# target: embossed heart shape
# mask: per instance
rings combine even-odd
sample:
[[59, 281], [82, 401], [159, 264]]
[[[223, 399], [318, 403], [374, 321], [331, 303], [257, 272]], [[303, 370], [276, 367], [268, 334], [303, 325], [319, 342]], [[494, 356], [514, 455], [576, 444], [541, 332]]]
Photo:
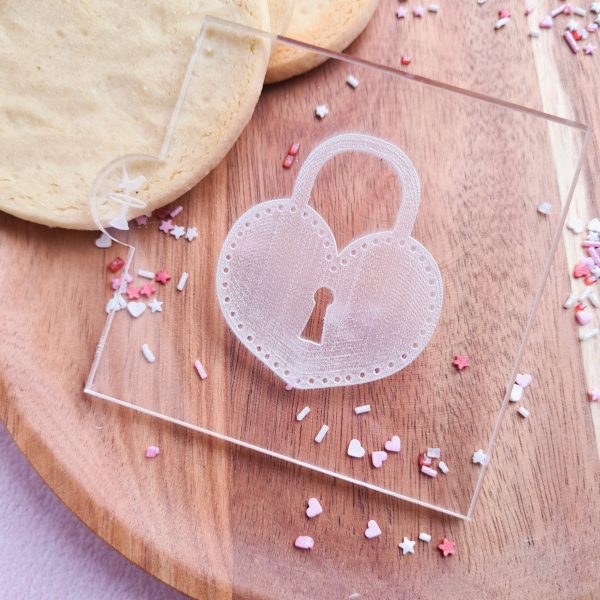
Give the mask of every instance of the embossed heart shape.
[[350, 457], [357, 458], [363, 458], [366, 452], [362, 446], [359, 440], [355, 439], [352, 439], [349, 444], [347, 452]]
[[[252, 353], [289, 384], [300, 389], [329, 387], [369, 382], [391, 375], [411, 363], [429, 342], [439, 319], [443, 296], [441, 275], [435, 261], [427, 249], [410, 236], [418, 208], [419, 184], [414, 166], [402, 151], [388, 142], [369, 136], [350, 134], [329, 138], [310, 154], [299, 173], [291, 198], [264, 202], [251, 208], [234, 224], [223, 245], [217, 268], [216, 284], [220, 307], [232, 331]], [[339, 152], [368, 152], [391, 163], [402, 182], [403, 197], [393, 230], [373, 233], [357, 238], [339, 252], [333, 233], [319, 214], [308, 205], [311, 190], [321, 164]], [[315, 308], [314, 294], [323, 287], [330, 290], [334, 298], [325, 313], [320, 341], [316, 343], [301, 336]]]

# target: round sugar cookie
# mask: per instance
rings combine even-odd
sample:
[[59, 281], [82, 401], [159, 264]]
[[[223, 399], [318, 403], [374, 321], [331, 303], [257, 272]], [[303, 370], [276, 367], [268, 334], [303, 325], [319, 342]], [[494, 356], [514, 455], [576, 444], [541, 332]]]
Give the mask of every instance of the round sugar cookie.
[[[295, 0], [291, 21], [284, 35], [310, 44], [340, 52], [349, 46], [365, 28], [372, 16], [378, 4], [378, 0]], [[271, 83], [284, 80], [313, 69], [325, 61], [326, 57], [287, 45], [280, 44], [274, 47], [269, 64], [265, 81]]]
[[[0, 163], [0, 210], [37, 223], [76, 229], [95, 229], [88, 203], [90, 190], [99, 171], [116, 158], [130, 154], [158, 155], [205, 15], [210, 15], [268, 31], [270, 22], [268, 0], [104, 0], [70, 1], [4, 0], [0, 4], [0, 132], [4, 149]], [[128, 208], [128, 220], [170, 202], [184, 193], [219, 163], [247, 124], [260, 95], [271, 46], [262, 38], [212, 24], [199, 44], [198, 58], [165, 161], [139, 165], [150, 185], [138, 195], [148, 206]], [[116, 216], [120, 206], [107, 202], [98, 207], [103, 224]]]
[[270, 25], [271, 23], [270, 31], [279, 34], [283, 34], [286, 30], [291, 20], [294, 4], [294, 0], [269, 0]]

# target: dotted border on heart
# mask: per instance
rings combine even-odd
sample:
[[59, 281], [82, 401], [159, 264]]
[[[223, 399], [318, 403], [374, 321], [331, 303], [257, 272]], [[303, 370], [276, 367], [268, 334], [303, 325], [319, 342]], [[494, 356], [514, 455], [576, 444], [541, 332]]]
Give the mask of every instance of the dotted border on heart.
[[[291, 373], [290, 369], [284, 367], [276, 360], [271, 363], [271, 355], [269, 351], [263, 349], [261, 344], [255, 337], [254, 332], [250, 331], [245, 338], [244, 343], [249, 346], [253, 346], [253, 352], [261, 355], [263, 361], [267, 363], [271, 369], [287, 380]], [[254, 214], [255, 221], [260, 220], [262, 211], [270, 217], [285, 210], [287, 202], [289, 213], [297, 212], [297, 206], [293, 204], [289, 205], [290, 201], [286, 199], [278, 204], [275, 212], [272, 207], [267, 207], [264, 211], [257, 210]], [[369, 246], [379, 246], [383, 237], [384, 244], [392, 245], [394, 238], [390, 231], [371, 238], [370, 243], [364, 242], [360, 245], [360, 249], [364, 251], [368, 250]], [[366, 378], [366, 373], [362, 371], [358, 373], [347, 373], [343, 379], [338, 375], [331, 377], [335, 385], [347, 385], [353, 383], [356, 376], [359, 381]], [[252, 220], [247, 220], [229, 233], [228, 237], [243, 238], [244, 232], [252, 229]], [[230, 303], [230, 297], [226, 294], [229, 286], [228, 281], [222, 281], [219, 293], [224, 306]], [[233, 322], [238, 332], [245, 328], [245, 324], [241, 322], [236, 322], [237, 315], [235, 311], [228, 311], [228, 318]], [[234, 241], [229, 244], [228, 252], [223, 257], [226, 262], [230, 262], [238, 246]], [[296, 385], [303, 384], [316, 385], [315, 377], [305, 377], [294, 380]], [[428, 293], [433, 301], [436, 297], [436, 278], [432, 277], [427, 283], [435, 288]], [[222, 267], [219, 260], [220, 276], [227, 279], [230, 273], [229, 266]], [[379, 376], [384, 367], [377, 366], [373, 368], [373, 374]], [[413, 242], [408, 248], [413, 254], [420, 246]], [[391, 362], [386, 365], [388, 370], [393, 372], [396, 367], [395, 362]], [[349, 254], [353, 257], [360, 256], [359, 251], [353, 247]], [[401, 356], [403, 362], [409, 359], [409, 351], [404, 351]], [[420, 345], [418, 341], [414, 341], [411, 345], [412, 350], [416, 351]], [[330, 383], [330, 378], [326, 376], [321, 378], [321, 383], [326, 384]], [[341, 266], [347, 266], [348, 260], [343, 257], [339, 262]], [[330, 240], [324, 240], [323, 244], [326, 249], [332, 245]], [[405, 247], [407, 241], [402, 239], [397, 242], [400, 247]], [[306, 209], [301, 216], [306, 219], [310, 216], [310, 212]], [[314, 218], [311, 223], [316, 228], [319, 224], [319, 219]], [[422, 328], [419, 333], [421, 337], [426, 337], [427, 331]], [[419, 254], [419, 260], [424, 263], [427, 257], [423, 254]], [[317, 232], [320, 237], [324, 237], [326, 231], [322, 229]], [[432, 319], [429, 315], [426, 319], [427, 325], [431, 327]], [[435, 305], [428, 305], [429, 312], [435, 311]], [[331, 272], [337, 272], [337, 265], [331, 265]], [[429, 264], [424, 270], [429, 273], [433, 270]], [[326, 255], [326, 260], [333, 260], [333, 254]]]

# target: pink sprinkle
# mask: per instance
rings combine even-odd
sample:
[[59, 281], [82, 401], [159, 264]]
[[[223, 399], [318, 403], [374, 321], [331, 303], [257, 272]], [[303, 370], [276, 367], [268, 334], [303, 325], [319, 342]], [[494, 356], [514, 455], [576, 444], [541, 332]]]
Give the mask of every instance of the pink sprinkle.
[[298, 536], [294, 543], [295, 547], [300, 549], [307, 550], [311, 550], [314, 546], [314, 539], [309, 536]]
[[145, 452], [145, 457], [151, 459], [156, 457], [160, 454], [160, 450], [158, 447], [154, 446], [150, 446], [149, 445]]
[[566, 7], [565, 5], [561, 5], [563, 6], [559, 6], [552, 10], [550, 14], [551, 17], [554, 18], [561, 14], [565, 11]]
[[596, 22], [592, 22], [588, 24], [586, 28], [588, 32], [593, 33], [595, 33], [598, 29], [598, 24], [594, 23]]
[[533, 3], [528, 5], [525, 12], [525, 16], [529, 16], [535, 9], [535, 3]]
[[588, 397], [590, 402], [596, 402], [600, 401], [600, 390], [596, 389], [590, 389], [588, 392]]
[[165, 233], [169, 233], [173, 228], [173, 225], [170, 219], [169, 220], [165, 220], [161, 221], [161, 223], [159, 227], [159, 230]]
[[593, 318], [587, 311], [583, 310], [584, 311], [579, 311], [575, 313], [575, 318], [578, 323], [580, 326], [584, 326], [591, 322]]
[[552, 18], [550, 15], [546, 15], [540, 22], [539, 27], [542, 29], [551, 29], [553, 26]]
[[395, 14], [398, 19], [405, 18], [407, 12], [405, 8], [400, 7], [400, 8], [397, 9]]
[[401, 64], [407, 66], [405, 65], [409, 65], [411, 61], [411, 57], [407, 55], [403, 55], [401, 59]]
[[288, 383], [287, 385], [286, 383], [285, 389], [288, 391], [290, 391], [294, 389], [292, 385]]
[[143, 226], [147, 225], [149, 221], [149, 217], [146, 215], [142, 215], [135, 218], [135, 221], [138, 226]]
[[572, 34], [570, 31], [566, 31], [563, 33], [563, 37], [567, 44], [574, 54], [577, 54], [579, 51], [579, 47]]
[[197, 370], [198, 374], [202, 380], [206, 379], [207, 378], [207, 374], [200, 360], [196, 360], [194, 363], [195, 369]]
[[288, 154], [292, 156], [296, 156], [299, 150], [300, 146], [300, 144], [298, 143], [292, 143], [289, 148], [288, 150]]
[[418, 18], [423, 17], [424, 13], [424, 10], [422, 6], [418, 6], [413, 9], [413, 15]]
[[582, 242], [582, 246], [588, 248], [599, 248], [600, 246], [600, 241], [586, 240]]
[[171, 218], [175, 218], [178, 215], [183, 211], [183, 207], [180, 205], [171, 210], [169, 214]]
[[421, 472], [433, 478], [437, 477], [437, 471], [434, 469], [425, 465], [424, 464], [421, 468]]

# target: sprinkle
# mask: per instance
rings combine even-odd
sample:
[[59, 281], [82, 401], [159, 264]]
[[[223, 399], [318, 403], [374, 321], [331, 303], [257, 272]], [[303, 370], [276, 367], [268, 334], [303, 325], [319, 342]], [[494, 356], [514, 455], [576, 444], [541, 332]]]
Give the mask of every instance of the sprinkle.
[[576, 217], [571, 217], [567, 224], [567, 228], [571, 230], [573, 233], [578, 234], [582, 233], [584, 229], [584, 224], [583, 220]]
[[397, 9], [395, 13], [397, 18], [399, 19], [407, 17], [406, 16], [407, 12], [405, 8], [400, 7], [400, 8]]
[[162, 220], [159, 229], [161, 232], [168, 233], [173, 229], [173, 225], [170, 219], [168, 220]]
[[547, 216], [551, 214], [552, 212], [552, 206], [549, 202], [544, 202], [539, 205], [537, 209], [539, 213]]
[[140, 295], [145, 296], [149, 298], [156, 292], [156, 288], [154, 287], [153, 283], [150, 282], [145, 284], [140, 288]]
[[125, 262], [121, 257], [116, 257], [108, 263], [107, 268], [110, 272], [115, 273], [121, 269], [124, 266]]
[[598, 28], [598, 24], [594, 22], [590, 22], [586, 27], [587, 31], [591, 33], [593, 33], [597, 32]]
[[287, 383], [285, 387], [286, 392], [287, 391], [290, 391], [294, 389], [292, 385], [288, 383]]
[[407, 55], [403, 55], [401, 59], [401, 64], [406, 66], [410, 64], [412, 59], [411, 58], [411, 57]]
[[539, 25], [540, 29], [550, 29], [553, 27], [553, 23], [551, 15], [547, 15], [540, 21]]
[[290, 146], [288, 150], [288, 155], [295, 156], [297, 155], [300, 147], [300, 143], [295, 142], [290, 145]]
[[307, 501], [308, 506], [305, 513], [308, 518], [313, 518], [317, 516], [323, 512], [322, 507], [318, 499], [313, 497]]
[[[589, 295], [589, 299], [591, 303], [595, 308], [599, 308], [600, 306], [600, 300], [597, 295], [593, 292]], [[590, 289], [592, 288], [587, 288]]]
[[196, 238], [198, 237], [198, 232], [197, 227], [188, 227], [185, 236], [187, 241], [191, 242], [192, 241]]
[[587, 277], [590, 273], [590, 269], [585, 261], [579, 261], [575, 266], [573, 270], [573, 277], [578, 278]]
[[133, 300], [141, 298], [140, 297], [140, 288], [137, 287], [133, 285], [129, 285], [127, 288], [126, 293], [129, 299], [129, 300]]
[[530, 414], [528, 410], [523, 406], [519, 406], [518, 410], [517, 411], [521, 417], [522, 416], [524, 418], [528, 418]]
[[432, 459], [430, 457], [429, 458], [425, 452], [423, 452], [419, 454], [418, 459], [419, 466], [431, 466], [433, 463]]
[[439, 467], [442, 472], [442, 473], [446, 474], [449, 472], [449, 468], [448, 467], [444, 461], [440, 461], [438, 464]]
[[572, 15], [573, 13], [573, 8], [570, 4], [566, 4], [564, 8], [564, 14], [567, 15]]
[[498, 30], [502, 28], [508, 23], [510, 19], [507, 17], [497, 20], [495, 25], [495, 29]]
[[141, 347], [142, 352], [144, 356], [149, 363], [153, 363], [156, 359], [149, 347], [148, 344], [144, 343]]
[[155, 273], [153, 272], [141, 269], [137, 269], [137, 275], [148, 279], [154, 279], [155, 277]]
[[324, 105], [317, 105], [315, 109], [315, 114], [319, 119], [323, 119], [329, 112], [328, 106]]
[[562, 5], [557, 7], [550, 12], [550, 17], [554, 18], [561, 14], [565, 11], [565, 5]]
[[437, 471], [434, 469], [425, 465], [424, 464], [421, 468], [421, 472], [433, 478], [437, 477]]
[[447, 538], [444, 538], [437, 547], [442, 553], [444, 557], [454, 554], [455, 550], [455, 543]]
[[507, 9], [501, 8], [498, 13], [499, 18], [503, 19], [505, 18], [509, 18], [511, 17], [511, 13]]
[[163, 302], [158, 300], [157, 298], [153, 298], [153, 299], [148, 305], [151, 310], [152, 313], [161, 312], [162, 312], [162, 308]]
[[600, 14], [600, 2], [593, 2], [590, 7], [590, 11], [596, 14]]
[[593, 318], [587, 311], [583, 310], [584, 311], [577, 311], [575, 314], [575, 318], [577, 322], [580, 326], [584, 326], [590, 323], [593, 319]]
[[314, 546], [314, 539], [309, 536], [298, 536], [295, 540], [294, 544], [296, 548], [306, 550], [311, 550]]
[[319, 431], [316, 436], [314, 441], [319, 444], [321, 443], [328, 432], [329, 431], [329, 427], [325, 424], [324, 424]]
[[138, 227], [145, 226], [149, 223], [149, 215], [142, 215], [140, 216], [139, 216], [134, 219]]
[[156, 457], [160, 454], [160, 450], [159, 447], [150, 445], [152, 446], [148, 446], [145, 452], [145, 457], [151, 459]]
[[600, 334], [600, 330], [597, 328], [595, 328], [585, 333], [581, 332], [579, 337], [581, 342], [582, 341], [586, 341], [593, 338], [598, 335], [599, 332]]
[[290, 169], [293, 165], [295, 160], [294, 156], [287, 154], [282, 163], [282, 167], [286, 169]]
[[169, 216], [172, 218], [174, 218], [180, 214], [183, 210], [183, 208], [181, 205], [174, 208], [169, 212]]
[[484, 450], [480, 449], [473, 454], [472, 459], [473, 464], [478, 464], [485, 465], [487, 461], [487, 454], [482, 451]]
[[584, 8], [580, 7], [576, 7], [573, 11], [573, 12], [575, 15], [583, 17], [586, 16], [586, 11]]
[[464, 369], [465, 368], [470, 366], [470, 364], [469, 357], [465, 355], [455, 355], [454, 359], [452, 363], [459, 371]]
[[367, 529], [365, 531], [365, 538], [370, 539], [380, 536], [382, 532], [380, 528], [375, 520], [369, 520]]
[[533, 378], [530, 374], [524, 374], [518, 373], [515, 379], [515, 382], [524, 389], [528, 387], [531, 383]]
[[359, 86], [359, 80], [353, 75], [351, 74], [347, 76], [346, 83], [355, 90]]
[[413, 16], [419, 18], [421, 18], [424, 14], [424, 10], [422, 6], [418, 6], [413, 9]]
[[541, 31], [538, 29], [531, 29], [528, 34], [530, 38], [531, 37], [534, 38], [539, 38], [541, 34]]
[[595, 45], [589, 44], [584, 47], [584, 54], [587, 55], [593, 55], [597, 49]]
[[486, 0], [477, 0], [478, 5], [482, 5], [486, 3], [488, 1]]
[[436, 3], [430, 3], [427, 8], [429, 12], [434, 13], [438, 13], [440, 9], [440, 5]]
[[572, 292], [565, 301], [563, 305], [563, 308], [568, 309], [570, 309], [574, 304], [577, 298], [577, 295], [573, 292]]
[[127, 303], [123, 297], [119, 294], [115, 294], [114, 296], [109, 299], [105, 307], [107, 314], [121, 310], [127, 306]]
[[593, 402], [597, 402], [600, 401], [600, 390], [594, 389], [590, 389], [588, 392], [588, 397], [589, 401]]
[[182, 291], [184, 288], [188, 279], [189, 275], [187, 272], [183, 272], [181, 275], [179, 280], [177, 286], [176, 285], [178, 291]]
[[203, 380], [207, 378], [207, 373], [203, 365], [199, 359], [195, 359], [194, 366], [201, 380]]
[[368, 413], [371, 411], [371, 407], [368, 403], [367, 405], [363, 405], [355, 407], [354, 410], [355, 414], [358, 415], [366, 413]]
[[137, 318], [144, 313], [146, 309], [146, 305], [142, 302], [128, 302], [126, 306], [127, 306], [127, 310], [132, 317]]
[[568, 32], [572, 32], [577, 30], [578, 28], [578, 24], [576, 21], [572, 20], [570, 20], [567, 24], [567, 28]]
[[371, 453], [372, 464], [374, 468], [380, 468], [386, 460], [387, 460], [388, 456], [387, 452], [383, 451], [375, 451]]
[[418, 539], [424, 542], [428, 543], [431, 541], [432, 537], [430, 534], [424, 532], [420, 532], [422, 533], [419, 533]]
[[440, 448], [428, 448], [427, 452], [427, 456], [430, 458], [434, 458], [439, 459], [441, 455], [441, 451]]
[[410, 554], [414, 554], [414, 548], [416, 544], [416, 541], [411, 540], [405, 536], [404, 535], [403, 542], [399, 543], [398, 546], [402, 549], [402, 553], [403, 555]]
[[590, 232], [600, 233], [600, 219], [596, 218], [594, 218], [588, 222], [587, 226], [587, 230]]
[[535, 3], [532, 3], [527, 6], [524, 14], [526, 15], [524, 16], [530, 16], [528, 15], [532, 14], [535, 9]]
[[595, 276], [590, 275], [586, 277], [585, 276], [584, 281], [585, 285], [593, 285], [597, 280]]
[[394, 435], [389, 440], [385, 442], [385, 450], [388, 452], [392, 452], [399, 453], [401, 448], [401, 441], [398, 435]]
[[178, 240], [185, 234], [186, 228], [178, 225], [176, 225], [170, 230], [170, 234]]
[[365, 450], [362, 446], [359, 440], [353, 438], [350, 442], [347, 450], [347, 454], [353, 458], [362, 458], [365, 454]]
[[171, 276], [165, 271], [163, 270], [156, 273], [155, 280], [163, 285], [165, 285], [171, 278]]
[[579, 301], [583, 301], [587, 299], [592, 293], [592, 288], [588, 286], [584, 290], [580, 295], [578, 298]]
[[296, 420], [298, 421], [302, 421], [311, 411], [310, 407], [306, 406], [296, 415]]
[[517, 402], [521, 400], [523, 395], [523, 389], [519, 384], [515, 383], [512, 387], [510, 395], [510, 401], [513, 402]]
[[105, 249], [108, 248], [112, 246], [112, 240], [105, 232], [101, 233], [100, 237], [95, 240], [95, 246], [101, 249]]

